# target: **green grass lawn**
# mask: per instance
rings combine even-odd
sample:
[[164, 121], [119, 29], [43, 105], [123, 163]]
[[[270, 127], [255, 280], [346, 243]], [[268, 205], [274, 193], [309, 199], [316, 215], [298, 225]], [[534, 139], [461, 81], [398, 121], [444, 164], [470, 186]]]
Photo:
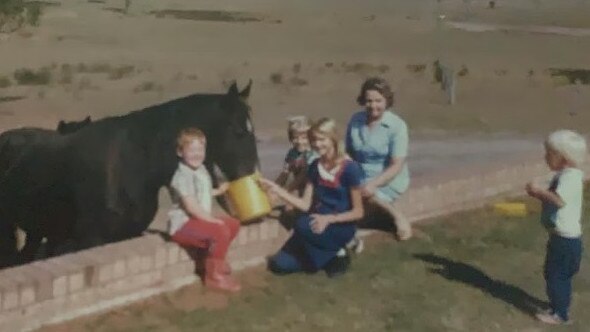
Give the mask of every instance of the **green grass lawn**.
[[116, 331], [530, 331], [566, 330], [571, 331], [588, 331], [590, 308], [590, 274], [588, 270], [588, 256], [584, 255], [581, 272], [575, 278], [572, 317], [574, 324], [566, 327], [548, 327], [536, 321], [532, 316], [537, 307], [544, 304], [546, 300], [542, 270], [547, 235], [538, 222], [538, 203], [527, 201], [532, 212], [528, 218], [511, 218], [496, 216], [491, 208], [456, 214], [419, 227], [425, 235], [405, 243], [398, 243], [388, 238], [374, 238], [363, 253], [355, 258], [350, 273], [336, 280], [330, 280], [322, 273], [311, 275], [299, 274], [278, 278], [261, 269], [243, 272], [240, 276], [244, 280], [245, 289], [240, 295], [228, 296], [194, 287], [188, 287], [177, 292], [153, 298], [138, 304], [106, 314], [83, 319], [56, 328], [62, 330]]

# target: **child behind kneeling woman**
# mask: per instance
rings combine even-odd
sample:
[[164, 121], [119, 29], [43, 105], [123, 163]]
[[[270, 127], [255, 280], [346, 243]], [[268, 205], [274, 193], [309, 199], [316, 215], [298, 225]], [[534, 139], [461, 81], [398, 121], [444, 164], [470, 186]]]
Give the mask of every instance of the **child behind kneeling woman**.
[[561, 130], [551, 133], [545, 142], [545, 160], [549, 168], [556, 173], [547, 189], [540, 188], [531, 183], [527, 183], [526, 190], [529, 195], [540, 200], [542, 204], [541, 222], [549, 233], [544, 270], [547, 294], [550, 302], [549, 310], [537, 314], [537, 318], [544, 323], [553, 324], [566, 324], [569, 320], [569, 309], [571, 298], [573, 277], [579, 270], [582, 252], [582, 233], [581, 220], [583, 196], [583, 173], [580, 168], [586, 157], [587, 151], [586, 141], [581, 135], [569, 130]]
[[206, 144], [206, 138], [201, 130], [194, 128], [188, 128], [181, 131], [177, 138], [177, 154], [180, 159], [177, 170], [174, 174], [169, 188], [173, 205], [169, 213], [170, 220], [169, 231], [173, 241], [184, 247], [191, 248], [204, 248], [208, 250], [205, 262], [205, 270], [204, 283], [207, 287], [230, 291], [239, 291], [241, 287], [239, 283], [230, 276], [231, 272], [230, 268], [226, 261], [226, 255], [231, 242], [236, 236], [240, 227], [239, 221], [229, 216], [213, 216], [212, 211], [212, 198], [222, 194], [229, 188], [226, 182], [216, 189], [212, 188], [211, 178], [203, 164], [205, 158]]
[[[279, 185], [284, 188], [289, 192], [295, 192], [299, 195], [303, 194], [303, 190], [306, 183], [307, 169], [312, 162], [319, 156], [311, 148], [308, 136], [308, 132], [311, 126], [309, 119], [304, 116], [294, 116], [288, 119], [288, 138], [291, 143], [291, 147], [288, 151], [284, 159], [284, 163], [282, 171], [275, 181]], [[292, 177], [291, 181], [288, 180]]]

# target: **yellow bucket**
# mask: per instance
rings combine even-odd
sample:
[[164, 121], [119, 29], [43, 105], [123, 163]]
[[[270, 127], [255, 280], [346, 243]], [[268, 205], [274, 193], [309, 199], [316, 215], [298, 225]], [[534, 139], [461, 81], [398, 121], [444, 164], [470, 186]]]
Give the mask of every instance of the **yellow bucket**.
[[522, 217], [527, 215], [527, 209], [526, 204], [522, 203], [509, 203], [498, 203], [494, 204], [494, 209], [496, 213], [506, 216]]
[[260, 174], [256, 173], [255, 174], [243, 177], [230, 182], [227, 193], [231, 202], [232, 208], [237, 217], [240, 221], [245, 222], [262, 217], [271, 212], [271, 208], [269, 200], [265, 192], [264, 192], [256, 181]]

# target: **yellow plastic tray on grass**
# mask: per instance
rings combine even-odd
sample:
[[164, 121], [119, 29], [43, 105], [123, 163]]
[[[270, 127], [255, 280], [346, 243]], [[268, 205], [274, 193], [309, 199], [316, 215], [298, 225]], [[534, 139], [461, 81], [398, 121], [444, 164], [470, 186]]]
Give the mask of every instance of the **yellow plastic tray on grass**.
[[230, 182], [229, 187], [227, 192], [230, 199], [232, 208], [238, 219], [243, 223], [260, 218], [271, 212], [271, 206], [269, 200], [266, 194], [256, 181], [260, 174], [256, 173]]
[[502, 203], [498, 203], [494, 204], [494, 208], [495, 212], [501, 215], [508, 216], [521, 217], [526, 216], [528, 212], [526, 204], [522, 203], [514, 202], [504, 202]]

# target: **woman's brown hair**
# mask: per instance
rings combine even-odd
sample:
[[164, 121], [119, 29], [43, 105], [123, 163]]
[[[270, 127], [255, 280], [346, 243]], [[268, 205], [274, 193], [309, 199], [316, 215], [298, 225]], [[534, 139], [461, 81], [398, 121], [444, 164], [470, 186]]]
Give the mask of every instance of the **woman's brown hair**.
[[366, 103], [365, 95], [367, 91], [371, 90], [379, 92], [386, 100], [386, 104], [388, 108], [392, 106], [394, 102], [394, 94], [389, 84], [385, 79], [378, 77], [369, 78], [362, 84], [359, 96], [357, 98], [357, 103], [363, 107]]

